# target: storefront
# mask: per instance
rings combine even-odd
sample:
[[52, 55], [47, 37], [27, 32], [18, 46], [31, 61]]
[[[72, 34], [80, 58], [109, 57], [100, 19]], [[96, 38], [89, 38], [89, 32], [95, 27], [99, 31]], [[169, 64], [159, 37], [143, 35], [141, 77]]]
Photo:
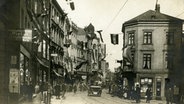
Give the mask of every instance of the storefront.
[[145, 97], [146, 95], [146, 91], [148, 88], [149, 86], [152, 90], [153, 86], [153, 78], [149, 77], [144, 77], [140, 78], [140, 83], [141, 93], [141, 97]]
[[152, 95], [153, 99], [162, 100], [160, 99], [165, 99], [165, 89], [164, 91], [165, 87], [165, 78], [167, 78], [167, 74], [138, 74], [137, 77], [137, 83], [141, 84], [140, 85], [141, 91], [141, 97], [144, 98], [145, 98], [146, 95], [145, 94], [148, 87], [151, 87], [152, 93]]

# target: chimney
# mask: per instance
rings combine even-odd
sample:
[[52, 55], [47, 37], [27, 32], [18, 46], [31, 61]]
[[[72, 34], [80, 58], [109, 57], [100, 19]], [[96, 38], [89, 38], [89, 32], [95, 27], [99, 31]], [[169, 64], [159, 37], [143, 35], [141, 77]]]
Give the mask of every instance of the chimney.
[[160, 4], [156, 4], [155, 9], [156, 12], [160, 12]]

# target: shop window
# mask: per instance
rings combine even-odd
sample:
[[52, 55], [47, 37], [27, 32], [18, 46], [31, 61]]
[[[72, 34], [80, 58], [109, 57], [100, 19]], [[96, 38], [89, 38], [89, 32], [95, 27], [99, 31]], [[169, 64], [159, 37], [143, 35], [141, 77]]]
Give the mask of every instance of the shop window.
[[153, 83], [153, 79], [151, 78], [149, 78], [145, 77], [147, 78], [142, 78], [140, 79], [141, 91], [141, 96], [144, 97], [147, 89], [149, 87], [153, 88], [152, 87]]

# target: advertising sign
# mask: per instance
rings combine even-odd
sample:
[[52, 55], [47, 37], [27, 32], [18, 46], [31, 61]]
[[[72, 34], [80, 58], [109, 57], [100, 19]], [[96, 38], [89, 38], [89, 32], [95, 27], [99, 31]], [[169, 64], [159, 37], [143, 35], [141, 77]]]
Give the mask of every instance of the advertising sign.
[[17, 69], [10, 69], [9, 76], [9, 92], [12, 93], [19, 93], [19, 70]]
[[9, 38], [13, 39], [17, 41], [30, 42], [32, 42], [32, 30], [28, 29], [21, 30], [17, 29], [18, 30], [11, 30], [7, 31], [9, 32]]

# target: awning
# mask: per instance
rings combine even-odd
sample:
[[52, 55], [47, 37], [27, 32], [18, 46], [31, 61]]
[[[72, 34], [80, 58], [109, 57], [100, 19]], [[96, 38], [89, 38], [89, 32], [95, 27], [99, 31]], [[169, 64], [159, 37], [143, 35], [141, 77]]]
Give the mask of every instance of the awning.
[[44, 62], [40, 59], [37, 57], [36, 58], [40, 64], [44, 66], [45, 67], [49, 68], [49, 65], [45, 62]]

